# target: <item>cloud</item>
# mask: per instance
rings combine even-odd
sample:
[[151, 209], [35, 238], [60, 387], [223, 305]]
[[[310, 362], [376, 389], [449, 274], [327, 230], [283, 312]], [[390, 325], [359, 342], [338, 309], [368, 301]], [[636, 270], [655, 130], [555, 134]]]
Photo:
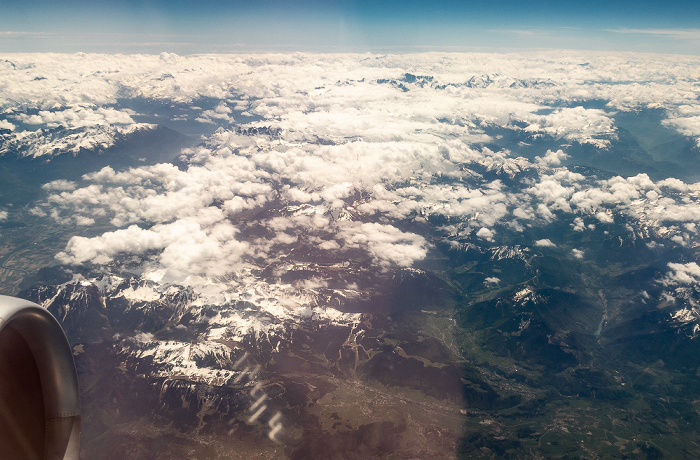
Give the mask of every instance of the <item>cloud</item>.
[[689, 186], [680, 180], [675, 178], [669, 178], [658, 182], [657, 185], [663, 188], [663, 187], [671, 189], [677, 191], [681, 192], [685, 192], [689, 190]]
[[76, 224], [80, 226], [90, 226], [95, 224], [95, 219], [90, 217], [84, 216], [76, 216], [74, 220], [75, 220]]
[[[105, 122], [126, 123], [129, 113], [90, 113], [107, 110], [121, 98], [137, 98], [187, 104], [205, 98], [221, 100], [218, 106], [199, 115], [200, 122], [233, 122], [228, 100], [238, 109], [274, 122], [289, 135], [303, 138], [307, 133], [337, 142], [359, 135], [370, 141], [389, 141], [458, 138], [474, 142], [489, 141], [479, 125], [483, 123], [512, 128], [527, 122], [526, 132], [549, 135], [605, 147], [614, 134], [610, 112], [580, 107], [558, 107], [559, 101], [578, 100], [584, 96], [610, 101], [610, 108], [623, 108], [648, 104], [670, 111], [695, 102], [692, 81], [679, 78], [692, 73], [692, 65], [664, 56], [638, 58], [612, 53], [566, 53], [552, 60], [551, 55], [465, 55], [463, 59], [436, 60], [432, 54], [380, 57], [370, 60], [350, 54], [228, 56], [206, 55], [179, 56], [172, 54], [120, 56], [76, 54], [64, 56], [59, 62], [47, 55], [13, 55], [12, 66], [0, 67], [0, 78], [7, 83], [0, 97], [0, 109], [20, 106], [39, 110], [31, 115], [20, 114], [27, 120], [73, 126]], [[403, 78], [407, 70], [417, 68], [434, 78], [429, 85], [403, 82], [406, 92], [379, 81]], [[489, 76], [488, 84], [481, 87], [466, 84], [472, 77]]]
[[663, 121], [664, 123], [677, 129], [683, 135], [696, 138], [696, 143], [700, 148], [700, 114], [695, 116], [671, 118]]
[[700, 280], [700, 266], [695, 262], [690, 262], [688, 263], [668, 263], [668, 267], [672, 270], [661, 281], [661, 283], [667, 286], [697, 284]]
[[201, 115], [196, 119], [196, 121], [215, 124], [223, 122], [230, 124], [234, 122], [234, 118], [230, 115], [232, 111], [227, 105], [226, 103], [222, 101], [212, 110], [207, 110], [203, 111]]
[[77, 107], [54, 111], [41, 110], [36, 114], [30, 115], [22, 113], [15, 117], [23, 123], [30, 125], [46, 125], [50, 127], [62, 126], [70, 128], [89, 127], [101, 125], [127, 125], [135, 123], [128, 111], [102, 107], [95, 108], [87, 107]]
[[10, 122], [6, 120], [0, 120], [0, 130], [7, 130], [14, 131], [16, 127], [15, 125]]
[[584, 211], [590, 212], [595, 211], [604, 206], [624, 206], [639, 198], [642, 191], [657, 188], [645, 173], [634, 177], [624, 178], [618, 176], [611, 179], [599, 182], [599, 187], [590, 187], [584, 190], [575, 192], [571, 197], [570, 202], [578, 208]]
[[366, 248], [378, 263], [385, 265], [389, 263], [402, 267], [409, 267], [416, 261], [425, 258], [427, 251], [427, 241], [421, 236], [410, 233], [406, 233], [390, 225], [385, 225], [377, 223], [365, 223], [350, 222], [342, 224], [336, 238], [343, 243], [341, 247], [346, 248], [354, 248], [359, 247]]
[[0, 37], [18, 37], [25, 36], [30, 34], [30, 32], [20, 31], [0, 31]]
[[609, 138], [617, 138], [612, 115], [600, 109], [587, 109], [579, 106], [577, 107], [556, 109], [547, 115], [529, 115], [524, 119], [531, 124], [524, 128], [524, 132], [535, 133], [543, 133], [556, 138], [563, 137], [567, 139], [592, 144], [600, 148], [607, 148], [610, 144]]
[[163, 164], [132, 169], [118, 173], [108, 166], [99, 171], [85, 176], [84, 179], [95, 183], [73, 191], [51, 195], [44, 207], [65, 209], [67, 214], [94, 213], [96, 209], [109, 215], [114, 225], [119, 226], [145, 222], [167, 222], [177, 218], [196, 217], [199, 211], [208, 208], [213, 201], [219, 201], [223, 210], [230, 215], [259, 206], [266, 202], [272, 190], [270, 185], [260, 182], [261, 171], [254, 171], [255, 165], [244, 157], [235, 157], [228, 152], [217, 156], [208, 156], [210, 162], [203, 166], [194, 166], [185, 171], [181, 171], [173, 165]]
[[74, 190], [77, 186], [75, 182], [70, 181], [62, 179], [58, 179], [47, 183], [42, 185], [42, 189], [50, 191], [70, 191]]
[[223, 276], [240, 264], [248, 247], [248, 243], [236, 241], [238, 230], [230, 224], [220, 220], [206, 229], [198, 222], [188, 219], [183, 219], [169, 224], [158, 224], [147, 230], [134, 225], [127, 228], [105, 233], [98, 237], [88, 238], [77, 236], [70, 239], [64, 251], [57, 255], [58, 261], [68, 264], [79, 264], [87, 262], [102, 265], [114, 261], [118, 256], [133, 255], [143, 255], [148, 257], [150, 261], [165, 268], [167, 273], [164, 278], [172, 282], [183, 282], [188, 276], [201, 274], [211, 277]]
[[[604, 150], [615, 137], [615, 111], [649, 107], [665, 111], [674, 130], [695, 130], [697, 61], [676, 58], [576, 52], [564, 54], [498, 55], [409, 55], [373, 56], [341, 54], [314, 55], [148, 56], [69, 55], [61, 63], [42, 55], [18, 55], [0, 69], [7, 91], [0, 93], [0, 106], [11, 120], [65, 127], [68, 134], [44, 144], [29, 131], [11, 132], [11, 143], [36, 153], [61, 152], [102, 145], [99, 135], [77, 138], [78, 130], [119, 134], [135, 127], [136, 113], [117, 107], [121, 99], [154, 100], [171, 108], [187, 103], [189, 119], [224, 125], [237, 122], [243, 130], [219, 129], [194, 148], [183, 151], [180, 168], [164, 164], [119, 171], [109, 167], [84, 176], [81, 184], [55, 181], [44, 186], [48, 198], [31, 210], [63, 223], [109, 228], [93, 237], [77, 236], [69, 241], [59, 260], [69, 263], [119, 263], [122, 258], [136, 256], [146, 272], [162, 271], [169, 282], [191, 282], [195, 276], [234, 285], [232, 272], [274, 266], [275, 273], [283, 273], [282, 264], [306, 263], [304, 250], [322, 258], [365, 259], [381, 270], [411, 266], [426, 258], [434, 241], [446, 241], [453, 247], [486, 242], [498, 244], [515, 234], [562, 219], [576, 232], [595, 228], [594, 223], [628, 222], [632, 229], [669, 227], [662, 238], [689, 241], [682, 225], [700, 220], [699, 187], [672, 178], [655, 183], [646, 175], [601, 179], [576, 173], [562, 166], [572, 151], [568, 143], [587, 143]], [[559, 139], [558, 147], [533, 152], [527, 143], [543, 136]], [[523, 140], [523, 149], [499, 149], [500, 133], [510, 133]], [[580, 101], [591, 99], [607, 101], [605, 108], [586, 108]], [[533, 242], [538, 247], [555, 247], [548, 238]], [[406, 74], [419, 71], [431, 79], [406, 78]], [[257, 120], [241, 124], [240, 111]], [[583, 250], [573, 250], [572, 257], [583, 257]]]
[[614, 219], [609, 213], [603, 212], [599, 212], [594, 216], [602, 223], [614, 223]]
[[619, 29], [612, 29], [609, 31], [622, 34], [645, 35], [663, 36], [665, 37], [682, 40], [687, 40], [700, 41], [700, 29], [638, 29], [623, 28]]
[[549, 215], [551, 210], [558, 210], [567, 212], [571, 212], [570, 202], [576, 189], [572, 186], [565, 186], [561, 180], [555, 177], [547, 176], [543, 176], [537, 184], [526, 191], [542, 202], [546, 206], [542, 213]]
[[584, 255], [584, 251], [582, 250], [576, 249], [572, 249], [572, 251], [571, 252], [573, 257], [577, 259], [583, 259]]
[[564, 152], [562, 150], [558, 150], [555, 152], [548, 150], [544, 157], [537, 156], [534, 161], [543, 166], [557, 166], [561, 165], [561, 162], [567, 159], [568, 155]]
[[545, 38], [552, 38], [553, 34], [551, 30], [545, 29], [491, 29], [487, 31], [489, 32], [515, 35], [521, 37], [526, 37], [530, 38], [534, 37]]
[[476, 236], [479, 238], [483, 239], [490, 242], [494, 242], [495, 240], [494, 235], [495, 237], [495, 235], [494, 231], [488, 228], [484, 227], [482, 227], [476, 232]]

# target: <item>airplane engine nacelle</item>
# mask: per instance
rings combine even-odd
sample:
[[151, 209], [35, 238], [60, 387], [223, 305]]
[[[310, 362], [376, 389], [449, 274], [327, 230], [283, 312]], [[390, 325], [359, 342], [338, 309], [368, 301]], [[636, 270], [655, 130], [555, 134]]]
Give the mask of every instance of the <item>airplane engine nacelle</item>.
[[59, 323], [48, 311], [29, 301], [7, 296], [0, 296], [0, 459], [79, 459], [80, 409], [78, 382], [71, 348]]

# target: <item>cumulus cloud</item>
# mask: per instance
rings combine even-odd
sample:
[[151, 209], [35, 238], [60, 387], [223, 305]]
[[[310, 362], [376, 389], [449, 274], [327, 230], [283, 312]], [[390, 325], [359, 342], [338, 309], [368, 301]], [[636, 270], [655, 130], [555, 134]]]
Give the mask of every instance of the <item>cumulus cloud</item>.
[[583, 219], [580, 217], [576, 217], [571, 225], [574, 231], [576, 231], [580, 232], [584, 231], [586, 227], [585, 227]]
[[228, 107], [226, 103], [222, 101], [215, 108], [211, 110], [207, 110], [203, 111], [201, 115], [195, 119], [196, 121], [215, 124], [224, 122], [230, 124], [236, 120], [231, 116], [232, 110]]
[[[23, 124], [62, 126], [72, 130], [96, 128], [118, 134], [134, 127], [137, 114], [117, 107], [120, 98], [153, 99], [173, 105], [188, 103], [190, 120], [225, 125], [240, 121], [237, 113], [257, 118], [239, 130], [217, 130], [197, 147], [183, 151], [182, 166], [160, 165], [117, 171], [111, 167], [86, 175], [80, 184], [57, 180], [43, 186], [49, 197], [31, 211], [68, 224], [112, 226], [108, 231], [91, 238], [75, 236], [58, 258], [67, 263], [110, 263], [135, 254], [154, 270], [162, 270], [168, 280], [183, 280], [192, 273], [223, 278], [242, 265], [261, 265], [291, 258], [298, 247], [355, 257], [362, 254], [383, 269], [412, 266], [427, 256], [433, 238], [447, 240], [454, 248], [483, 241], [493, 243], [534, 226], [543, 226], [562, 218], [575, 231], [594, 230], [595, 223], [632, 222], [635, 227], [670, 225], [663, 238], [687, 242], [688, 225], [700, 219], [699, 188], [672, 178], [654, 183], [647, 175], [596, 179], [564, 168], [570, 143], [585, 143], [604, 149], [615, 136], [614, 111], [651, 106], [666, 111], [675, 130], [693, 129], [696, 62], [679, 59], [574, 53], [551, 58], [551, 54], [520, 56], [478, 55], [437, 57], [433, 55], [391, 56], [320, 55], [196, 56], [67, 56], [60, 63], [35, 54], [12, 57], [20, 72], [0, 67], [0, 78], [7, 84], [0, 101], [9, 118]], [[526, 153], [497, 148], [493, 132], [514, 131], [524, 142], [544, 136], [559, 139], [560, 149]], [[74, 139], [66, 136], [34, 150], [55, 152], [102, 146], [102, 138]], [[30, 145], [33, 131], [11, 132], [13, 146]], [[434, 78], [423, 84], [405, 76], [415, 68]], [[605, 108], [585, 108], [578, 101], [593, 98], [609, 102]], [[537, 247], [555, 247], [550, 239], [534, 241]], [[571, 256], [583, 258], [583, 251], [575, 249]]]
[[675, 263], [668, 263], [668, 267], [672, 270], [660, 281], [665, 285], [669, 286], [680, 285], [697, 284], [700, 280], [700, 267], [696, 262], [682, 263]]
[[675, 178], [668, 178], [658, 182], [658, 186], [664, 188], [668, 188], [680, 192], [685, 192], [689, 190], [689, 186], [680, 180]]
[[684, 104], [675, 108], [671, 113], [669, 118], [663, 121], [663, 123], [676, 129], [684, 135], [696, 138], [696, 142], [700, 147], [700, 109], [697, 105], [689, 104]]
[[588, 109], [580, 107], [556, 109], [547, 115], [529, 116], [525, 120], [531, 123], [523, 130], [532, 133], [542, 133], [554, 137], [563, 137], [567, 139], [592, 144], [600, 148], [607, 148], [610, 144], [610, 139], [616, 137], [614, 123], [611, 114], [599, 109]]
[[29, 125], [46, 125], [50, 127], [63, 126], [70, 128], [84, 127], [102, 125], [129, 124], [135, 123], [128, 111], [102, 107], [95, 108], [87, 107], [77, 107], [61, 110], [52, 111], [42, 110], [36, 114], [30, 115], [22, 113], [17, 115], [17, 119], [22, 122]]
[[557, 177], [551, 176], [543, 176], [537, 184], [526, 191], [539, 199], [544, 206], [539, 213], [551, 219], [551, 211], [560, 210], [560, 211], [571, 212], [570, 200], [576, 189], [572, 186], [566, 186], [564, 182]]
[[573, 248], [571, 252], [572, 256], [577, 259], [583, 259], [584, 255], [584, 251], [582, 250], [577, 249]]
[[176, 282], [184, 280], [187, 276], [203, 274], [211, 277], [222, 276], [239, 265], [248, 247], [247, 243], [237, 241], [235, 237], [238, 230], [227, 222], [220, 222], [208, 228], [203, 228], [201, 224], [192, 220], [184, 219], [168, 224], [161, 224], [145, 229], [133, 225], [127, 228], [105, 233], [99, 237], [89, 238], [77, 236], [70, 239], [64, 251], [57, 255], [57, 259], [63, 263], [78, 264], [88, 262], [96, 264], [107, 264], [120, 255], [144, 255], [150, 252], [156, 252], [153, 261], [158, 265], [166, 268], [170, 280]]
[[349, 222], [342, 225], [337, 235], [337, 239], [343, 242], [343, 247], [348, 248], [365, 247], [373, 257], [380, 263], [384, 265], [388, 263], [403, 267], [411, 266], [415, 261], [423, 259], [427, 253], [427, 242], [422, 236], [410, 233], [406, 233], [390, 225], [385, 225], [377, 223], [365, 223]]
[[139, 332], [132, 337], [132, 339], [141, 342], [151, 342], [154, 338], [154, 334], [150, 333]]
[[494, 235], [495, 237], [495, 235], [494, 231], [488, 228], [484, 227], [482, 227], [476, 232], [476, 236], [479, 238], [483, 239], [490, 242], [494, 242], [495, 240]]
[[614, 223], [614, 219], [609, 213], [605, 212], [598, 212], [595, 217], [602, 223]]
[[558, 150], [555, 152], [548, 150], [544, 157], [540, 157], [538, 156], [535, 158], [537, 163], [544, 166], [559, 166], [562, 162], [568, 158], [567, 154], [561, 150]]
[[70, 191], [74, 190], [77, 186], [75, 182], [62, 179], [58, 179], [47, 183], [42, 185], [42, 189], [50, 191]]
[[6, 120], [0, 120], [0, 130], [8, 130], [12, 131], [15, 130], [16, 126], [10, 122]]

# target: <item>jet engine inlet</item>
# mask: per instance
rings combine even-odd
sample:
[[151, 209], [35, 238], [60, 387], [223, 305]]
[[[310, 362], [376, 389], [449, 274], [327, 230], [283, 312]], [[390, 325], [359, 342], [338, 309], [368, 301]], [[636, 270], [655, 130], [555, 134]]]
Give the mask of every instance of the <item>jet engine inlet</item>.
[[0, 458], [50, 460], [58, 459], [75, 460], [79, 458], [80, 438], [80, 406], [77, 376], [70, 346], [59, 323], [48, 311], [33, 303], [22, 299], [0, 295]]

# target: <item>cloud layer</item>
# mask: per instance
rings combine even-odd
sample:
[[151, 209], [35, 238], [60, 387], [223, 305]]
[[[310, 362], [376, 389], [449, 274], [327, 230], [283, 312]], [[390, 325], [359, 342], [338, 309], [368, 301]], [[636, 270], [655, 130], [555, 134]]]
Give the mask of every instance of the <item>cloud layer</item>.
[[[660, 109], [667, 126], [697, 141], [697, 59], [601, 53], [570, 53], [557, 55], [424, 54], [407, 56], [339, 55], [134, 56], [74, 55], [56, 61], [41, 55], [14, 55], [0, 67], [2, 121], [18, 144], [38, 129], [138, 129], [139, 112], [119, 105], [126, 100], [189, 106], [191, 122], [209, 126], [213, 132], [197, 147], [183, 152], [181, 167], [163, 164], [118, 171], [108, 167], [85, 176], [82, 183], [55, 182], [45, 185], [48, 196], [31, 211], [67, 225], [113, 227], [94, 237], [75, 236], [57, 258], [65, 264], [117, 264], [136, 256], [144, 273], [157, 273], [163, 283], [233, 286], [238, 273], [276, 267], [271, 274], [281, 277], [293, 267], [314, 262], [368, 264], [380, 272], [418, 266], [438, 245], [487, 247], [500, 245], [556, 222], [563, 222], [573, 231], [585, 233], [597, 229], [620, 228], [634, 237], [651, 229], [671, 245], [686, 246], [693, 243], [696, 231], [688, 225], [699, 219], [698, 186], [673, 179], [654, 181], [646, 173], [626, 176], [584, 174], [568, 166], [574, 151], [608, 156], [619, 139], [616, 115], [631, 110]], [[536, 251], [565, 251], [567, 258], [586, 259], [590, 251], [571, 247], [553, 238], [539, 238], [524, 242]], [[507, 148], [501, 146], [504, 135], [517, 139]]]

